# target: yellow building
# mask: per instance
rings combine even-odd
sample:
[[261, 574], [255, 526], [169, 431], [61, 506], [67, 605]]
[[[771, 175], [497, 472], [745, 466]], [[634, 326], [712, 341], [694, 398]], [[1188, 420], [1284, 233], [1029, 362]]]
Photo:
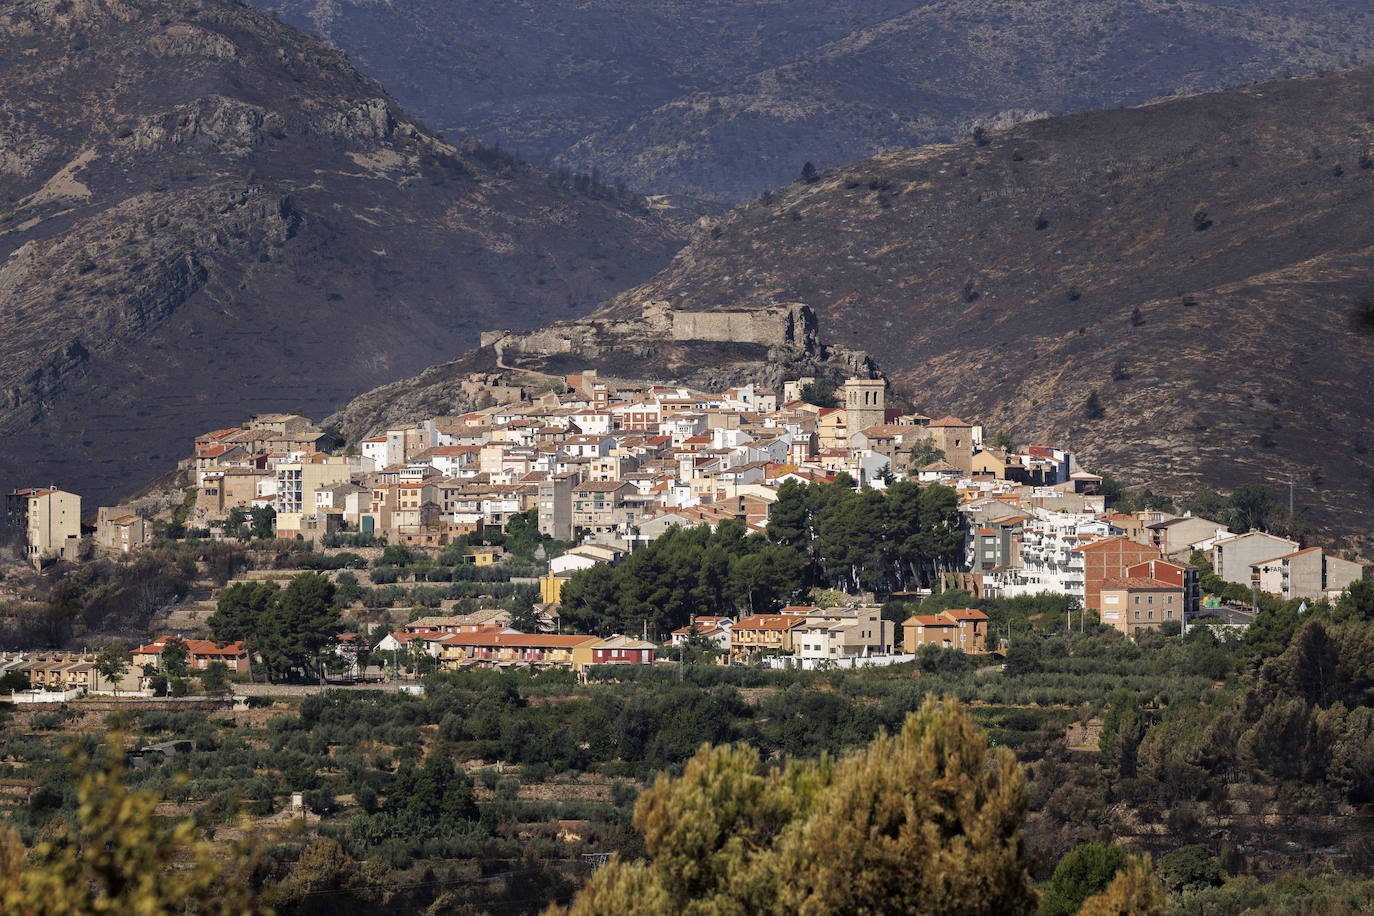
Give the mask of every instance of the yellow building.
[[28, 561], [39, 567], [46, 560], [75, 558], [80, 541], [80, 496], [53, 488], [19, 490], [9, 494], [7, 501], [11, 524], [25, 531]]
[[276, 524], [278, 536], [292, 536], [301, 531], [304, 515], [314, 515], [316, 508], [316, 491], [328, 486], [349, 481], [350, 471], [347, 458], [316, 454], [297, 462], [277, 464], [276, 468], [277, 488], [275, 507], [277, 512]]
[[559, 575], [554, 572], [550, 572], [540, 580], [541, 602], [545, 604], [556, 604], [560, 602], [562, 588], [571, 577], [567, 575]]

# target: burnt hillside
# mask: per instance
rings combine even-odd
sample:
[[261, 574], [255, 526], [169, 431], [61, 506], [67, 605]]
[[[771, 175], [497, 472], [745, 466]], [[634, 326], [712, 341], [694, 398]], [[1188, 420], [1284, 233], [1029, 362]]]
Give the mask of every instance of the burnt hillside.
[[1239, 91], [1183, 98], [1126, 110], [1089, 112], [1025, 124], [968, 141], [880, 156], [824, 171], [813, 183], [797, 182], [736, 211], [678, 255], [668, 269], [602, 310], [606, 316], [633, 314], [655, 299], [695, 309], [797, 300], [813, 306], [827, 340], [870, 352], [921, 406], [979, 417], [991, 430], [1008, 429], [1021, 441], [1063, 441], [1087, 459], [1136, 481], [1186, 495], [1201, 487], [1296, 480], [1297, 505], [1318, 521], [1366, 537], [1374, 510], [1374, 341], [1366, 315], [1374, 277], [1374, 69], [1270, 82]]
[[428, 122], [452, 136], [470, 136], [577, 170], [596, 169], [646, 191], [687, 193], [738, 203], [795, 178], [805, 160], [823, 167], [877, 153], [966, 137], [975, 125], [1004, 126], [1029, 117], [1142, 103], [1158, 97], [1236, 87], [1282, 74], [1329, 70], [1374, 61], [1374, 11], [1362, 0], [1003, 0], [680, 0], [508, 0], [498, 3], [397, 0], [253, 0], [293, 24], [330, 40]]

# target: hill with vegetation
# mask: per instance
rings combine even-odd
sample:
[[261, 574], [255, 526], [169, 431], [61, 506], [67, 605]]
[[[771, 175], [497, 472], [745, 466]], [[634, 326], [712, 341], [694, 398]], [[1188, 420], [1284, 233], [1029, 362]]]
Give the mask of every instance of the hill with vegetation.
[[[692, 375], [675, 366], [671, 342], [615, 348], [611, 331], [666, 303], [677, 309], [773, 308], [798, 301], [814, 309], [821, 336], [837, 349], [865, 349], [908, 401], [933, 414], [958, 413], [1025, 443], [1059, 443], [1131, 483], [1179, 496], [1260, 483], [1281, 491], [1292, 479], [1298, 513], [1350, 547], [1365, 542], [1374, 505], [1374, 426], [1367, 407], [1374, 390], [1374, 343], [1371, 194], [1374, 187], [1374, 126], [1368, 106], [1374, 71], [1362, 69], [1332, 75], [1272, 81], [1243, 90], [1177, 99], [1132, 109], [1082, 113], [980, 134], [963, 142], [894, 153], [825, 170], [737, 209], [687, 246], [664, 272], [587, 317], [551, 328], [564, 338], [598, 340], [579, 357], [606, 375], [667, 380]], [[356, 402], [429, 405], [421, 394], [446, 390], [461, 371], [493, 371], [499, 360], [490, 347]], [[703, 342], [694, 357], [701, 366], [730, 365], [733, 379], [777, 372], [770, 354]], [[542, 361], [551, 372], [571, 371], [553, 356]], [[541, 361], [529, 357], [514, 367], [538, 370]]]
[[638, 200], [584, 178], [564, 178], [479, 145], [452, 146], [407, 115], [379, 84], [353, 70], [342, 53], [235, 0], [80, 0], [23, 0], [0, 9], [0, 310], [6, 332], [0, 347], [0, 430], [8, 444], [0, 463], [0, 486], [57, 483], [102, 501], [171, 466], [192, 434], [265, 410], [304, 408], [320, 414], [358, 392], [474, 347], [480, 329], [495, 325], [529, 327], [580, 312], [661, 268], [681, 242], [676, 230]]
[[1058, 3], [1014, 0], [991, 7], [980, 0], [772, 0], [627, 3], [623, 0], [527, 0], [482, 4], [410, 0], [253, 0], [293, 24], [326, 37], [439, 130], [517, 149], [526, 157], [621, 178], [635, 188], [740, 201], [795, 178], [805, 160], [826, 166], [885, 151], [961, 138], [978, 125], [995, 126], [1049, 114], [1140, 103], [1171, 94], [1223, 89], [1270, 77], [1346, 67], [1374, 60], [1374, 11], [1358, 0], [1070, 0]]
[[879, 156], [822, 172], [736, 210], [679, 254], [667, 270], [597, 314], [598, 319], [637, 312], [650, 302], [668, 301], [686, 308], [763, 307], [773, 300], [807, 302], [834, 344], [866, 349], [919, 407], [970, 416], [1025, 443], [1057, 442], [1131, 480], [1183, 495], [1205, 488], [1295, 481], [1296, 508], [1335, 533], [1363, 533], [1374, 510], [1374, 425], [1367, 407], [1374, 392], [1373, 271], [1374, 122], [1368, 105], [1374, 70], [1360, 69], [1331, 75], [1271, 81], [1235, 91], [1039, 121], [945, 145]]

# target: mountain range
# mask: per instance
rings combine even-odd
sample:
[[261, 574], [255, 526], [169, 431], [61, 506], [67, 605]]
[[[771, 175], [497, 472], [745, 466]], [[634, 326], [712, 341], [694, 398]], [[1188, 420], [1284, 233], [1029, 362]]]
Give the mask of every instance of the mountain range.
[[995, 127], [1050, 114], [1141, 104], [1156, 97], [1238, 87], [1265, 78], [1374, 63], [1374, 10], [1362, 0], [1004, 0], [713, 0], [629, 2], [620, 0], [507, 0], [498, 3], [431, 0], [253, 0], [292, 24], [326, 37], [438, 130], [513, 148], [529, 159], [619, 178], [637, 189], [741, 202], [796, 178], [806, 160], [822, 167], [888, 151], [963, 138], [978, 126]]
[[449, 145], [411, 117], [376, 81], [357, 72], [341, 52], [237, 0], [17, 0], [0, 7], [0, 319], [6, 332], [0, 342], [0, 487], [59, 483], [98, 503], [170, 468], [197, 433], [266, 410], [299, 409], [318, 416], [358, 392], [463, 352], [491, 325], [530, 327], [582, 312], [662, 268], [682, 241], [677, 223], [637, 198], [591, 181], [544, 170], [479, 144]]

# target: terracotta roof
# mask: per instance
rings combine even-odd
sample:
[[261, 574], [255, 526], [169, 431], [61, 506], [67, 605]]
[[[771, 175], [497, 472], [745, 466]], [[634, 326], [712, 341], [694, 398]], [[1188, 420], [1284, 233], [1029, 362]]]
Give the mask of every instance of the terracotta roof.
[[574, 488], [574, 492], [611, 492], [625, 486], [633, 486], [623, 481], [588, 481], [578, 485]]
[[1146, 545], [1140, 544], [1123, 536], [1110, 536], [1070, 549], [1083, 552], [1090, 551], [1098, 551], [1115, 544], [1125, 544], [1137, 548], [1147, 550], [1154, 549]]
[[598, 637], [585, 635], [569, 635], [504, 633], [487, 631], [451, 634], [435, 641], [448, 645], [484, 646], [522, 648], [571, 648], [600, 641]]
[[947, 618], [936, 615], [914, 615], [903, 622], [903, 626], [914, 625], [929, 627], [956, 627], [955, 622]]
[[[1283, 560], [1288, 559], [1312, 552], [1321, 550], [1320, 546], [1314, 546], [1274, 558], [1272, 560]], [[1261, 565], [1266, 562], [1272, 561], [1262, 561], [1253, 565]]]
[[1181, 590], [1182, 586], [1147, 577], [1122, 577], [1118, 578], [1108, 578], [1101, 581], [1101, 590], [1125, 589], [1130, 590], [1169, 590], [1174, 591]]
[[619, 635], [609, 638], [592, 647], [597, 651], [620, 649], [657, 649], [656, 644], [629, 636]]
[[[186, 646], [188, 656], [237, 656], [245, 653], [241, 642], [235, 642], [220, 646], [210, 640], [192, 639], [182, 640]], [[150, 644], [133, 649], [131, 654], [140, 655], [158, 655], [164, 651], [166, 642], [174, 638], [170, 635], [161, 637]]]
[[940, 419], [933, 421], [928, 424], [928, 428], [943, 427], [971, 427], [972, 424], [966, 422], [952, 415], [948, 415]]
[[805, 622], [805, 617], [798, 615], [751, 615], [740, 620], [735, 626], [734, 630], [787, 630], [800, 625]]

